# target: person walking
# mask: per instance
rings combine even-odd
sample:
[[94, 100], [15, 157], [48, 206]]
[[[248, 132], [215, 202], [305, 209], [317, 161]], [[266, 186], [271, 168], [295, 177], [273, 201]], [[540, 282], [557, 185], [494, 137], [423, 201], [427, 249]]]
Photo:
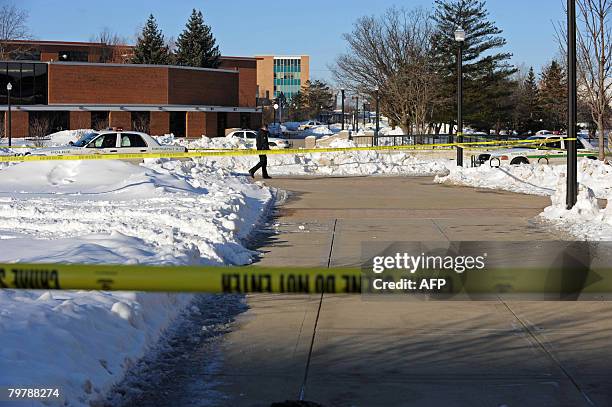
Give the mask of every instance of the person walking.
[[[268, 138], [269, 133], [267, 127], [263, 126], [257, 133], [256, 142], [256, 146], [258, 151], [270, 150]], [[261, 168], [262, 172], [263, 179], [268, 179], [272, 178], [268, 175], [267, 168], [267, 155], [259, 155], [259, 163], [249, 170], [249, 173], [254, 179], [256, 171]]]

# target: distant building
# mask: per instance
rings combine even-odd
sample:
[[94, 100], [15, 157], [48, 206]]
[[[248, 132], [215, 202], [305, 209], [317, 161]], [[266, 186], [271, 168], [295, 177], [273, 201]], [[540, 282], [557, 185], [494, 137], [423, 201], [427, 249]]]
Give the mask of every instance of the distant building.
[[301, 55], [303, 56], [256, 56], [257, 62], [257, 79], [258, 97], [261, 99], [272, 99], [278, 97], [282, 92], [288, 100], [299, 91], [309, 79], [309, 56]]
[[3, 44], [5, 59], [50, 62], [54, 61], [63, 62], [117, 63], [127, 63], [132, 59], [134, 47], [129, 45], [111, 45], [103, 43], [81, 42], [49, 41], [9, 40]]

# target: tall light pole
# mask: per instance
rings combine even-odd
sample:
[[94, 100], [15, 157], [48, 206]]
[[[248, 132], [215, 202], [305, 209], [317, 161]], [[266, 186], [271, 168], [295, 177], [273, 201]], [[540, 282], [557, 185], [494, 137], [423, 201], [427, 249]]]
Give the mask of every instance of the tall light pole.
[[277, 104], [276, 102], [273, 106], [274, 110], [274, 125], [276, 124], [277, 112], [279, 108], [278, 102]]
[[345, 90], [343, 87], [341, 90], [341, 100], [342, 118], [342, 125], [341, 130], [345, 130]]
[[7, 130], [8, 134], [8, 146], [11, 147], [12, 145], [12, 127], [11, 106], [11, 95], [12, 85], [10, 82], [6, 85], [7, 93], [7, 101], [8, 109], [7, 120], [8, 126]]
[[[568, 138], [577, 138], [577, 104], [576, 43], [576, 0], [567, 0], [567, 17], [568, 65], [567, 69], [568, 75], [568, 123], [567, 134]], [[568, 210], [573, 208], [577, 201], [578, 192], [577, 171], [577, 140], [566, 140], [567, 152], [567, 191], [566, 202]]]
[[[463, 115], [462, 111], [463, 95], [463, 46], [466, 39], [466, 33], [462, 28], [458, 28], [454, 33], [455, 39], [458, 44], [457, 65], [457, 74], [458, 78], [457, 87], [457, 102], [458, 108], [456, 140], [458, 144], [463, 142]], [[457, 147], [457, 166], [463, 166], [463, 147]]]
[[375, 132], [374, 145], [377, 146], [378, 144], [378, 140], [380, 128], [380, 91], [378, 85], [375, 89], [376, 109], [376, 128]]
[[358, 119], [359, 101], [359, 97], [360, 96], [356, 95], [351, 98], [356, 101], [355, 105], [355, 109], [356, 109], [353, 115], [353, 131], [358, 131]]

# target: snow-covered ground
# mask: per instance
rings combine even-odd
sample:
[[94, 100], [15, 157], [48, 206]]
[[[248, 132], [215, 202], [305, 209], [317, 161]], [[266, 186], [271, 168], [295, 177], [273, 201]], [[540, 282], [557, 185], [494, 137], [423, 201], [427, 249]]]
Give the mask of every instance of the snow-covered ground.
[[[498, 189], [534, 195], [551, 196], [557, 189], [557, 183], [560, 178], [564, 177], [566, 169], [565, 165], [554, 165], [530, 164], [517, 166], [505, 165], [499, 168], [492, 168], [488, 165], [472, 168], [463, 168], [452, 165], [448, 167], [450, 172], [446, 175], [436, 177], [435, 181], [440, 183], [492, 189]], [[612, 193], [612, 166], [599, 161], [583, 158], [578, 161], [578, 181], [593, 190], [598, 198], [607, 199]]]
[[[63, 262], [140, 264], [248, 264], [255, 254], [244, 247], [243, 242], [264, 217], [273, 199], [274, 191], [205, 163], [151, 160], [142, 166], [118, 161], [80, 161], [23, 163], [7, 166], [0, 170], [0, 262]], [[133, 292], [63, 291], [59, 292], [0, 290], [0, 386], [60, 386], [70, 405], [87, 405], [98, 398], [123, 376], [124, 372], [155, 343], [161, 334], [189, 303], [193, 296], [186, 294], [149, 294]]]

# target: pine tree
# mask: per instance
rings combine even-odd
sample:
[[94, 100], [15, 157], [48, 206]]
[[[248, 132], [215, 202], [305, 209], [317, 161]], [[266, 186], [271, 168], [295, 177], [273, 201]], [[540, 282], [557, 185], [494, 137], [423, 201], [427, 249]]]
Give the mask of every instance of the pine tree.
[[523, 96], [520, 102], [523, 109], [523, 120], [524, 130], [534, 133], [540, 130], [541, 123], [540, 122], [542, 114], [539, 103], [539, 92], [536, 77], [532, 66], [523, 85]]
[[332, 109], [334, 104], [333, 93], [325, 82], [318, 80], [307, 81], [299, 92], [293, 95], [289, 108], [289, 114], [292, 120], [298, 120], [314, 119], [318, 117], [322, 111], [327, 111]]
[[[508, 84], [516, 70], [509, 62], [512, 54], [492, 52], [506, 45], [506, 40], [501, 35], [502, 31], [491, 21], [484, 1], [474, 0], [435, 0], [436, 9], [433, 18], [436, 24], [433, 41], [437, 74], [442, 78], [437, 99], [434, 121], [442, 123], [454, 123], [456, 118], [457, 68], [457, 59], [458, 45], [454, 37], [455, 30], [460, 27], [466, 31], [466, 40], [463, 45], [464, 101], [464, 119], [467, 124], [472, 124], [485, 130], [500, 126], [501, 122], [512, 121], [512, 107], [507, 100], [513, 94]], [[495, 112], [495, 117], [490, 116], [491, 112]]]
[[151, 13], [137, 41], [137, 43], [134, 49], [134, 55], [132, 59], [132, 63], [137, 64], [149, 64], [166, 65], [171, 63], [172, 59], [168, 46], [166, 45], [164, 36], [162, 32], [158, 27], [157, 23], [153, 15]]
[[211, 27], [205, 24], [202, 12], [193, 9], [192, 13], [183, 32], [179, 36], [176, 43], [177, 48], [176, 55], [176, 61], [177, 65], [209, 68], [217, 68], [220, 63], [220, 52], [215, 39], [212, 34]]
[[539, 87], [539, 103], [542, 109], [543, 115], [543, 124], [547, 130], [562, 130], [566, 128], [567, 110], [567, 80], [565, 72], [557, 61], [553, 60], [550, 65], [545, 68], [541, 75]]

